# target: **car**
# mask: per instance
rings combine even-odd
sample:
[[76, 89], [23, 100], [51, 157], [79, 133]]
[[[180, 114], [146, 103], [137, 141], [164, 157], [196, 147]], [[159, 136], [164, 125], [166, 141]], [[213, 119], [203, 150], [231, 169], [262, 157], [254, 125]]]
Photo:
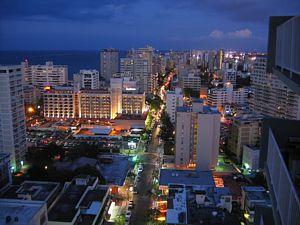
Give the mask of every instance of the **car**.
[[143, 170], [143, 166], [141, 164], [138, 169], [138, 173], [141, 173]]
[[128, 210], [132, 210], [134, 208], [134, 204], [131, 200], [128, 204]]
[[130, 221], [130, 218], [127, 218], [126, 216], [125, 221], [125, 225], [129, 225]]

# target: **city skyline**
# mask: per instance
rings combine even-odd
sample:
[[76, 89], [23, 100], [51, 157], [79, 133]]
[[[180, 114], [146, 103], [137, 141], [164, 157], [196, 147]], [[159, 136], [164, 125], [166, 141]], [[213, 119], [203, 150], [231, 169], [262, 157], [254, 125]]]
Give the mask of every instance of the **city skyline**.
[[199, 2], [191, 0], [182, 2], [165, 0], [148, 2], [144, 0], [137, 0], [128, 2], [123, 0], [105, 1], [79, 1], [75, 4], [69, 1], [50, 1], [42, 2], [32, 0], [25, 2], [0, 1], [0, 30], [1, 34], [0, 41], [0, 50], [96, 50], [107, 47], [115, 47], [121, 49], [135, 48], [149, 44], [158, 49], [214, 49], [223, 48], [228, 50], [261, 51], [266, 51], [267, 43], [268, 17], [276, 15], [297, 15], [300, 3], [295, 1], [266, 0], [262, 1], [250, 0], [241, 2], [235, 1], [205, 1]]

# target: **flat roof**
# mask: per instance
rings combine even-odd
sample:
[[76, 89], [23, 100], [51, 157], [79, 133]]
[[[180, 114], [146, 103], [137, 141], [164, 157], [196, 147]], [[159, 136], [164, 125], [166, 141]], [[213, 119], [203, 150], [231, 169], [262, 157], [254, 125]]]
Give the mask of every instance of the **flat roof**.
[[98, 126], [94, 128], [89, 130], [91, 133], [103, 135], [109, 135], [112, 130], [113, 129], [109, 126]]
[[53, 207], [48, 213], [48, 220], [51, 221], [55, 221], [68, 222], [72, 221], [77, 212], [76, 206], [84, 193], [88, 186], [84, 185], [82, 185], [70, 184], [68, 187]]
[[168, 205], [166, 220], [168, 224], [186, 224], [187, 222], [187, 200], [186, 191], [184, 185], [181, 186], [183, 187], [173, 188], [169, 188]]
[[58, 189], [60, 184], [56, 182], [52, 182], [34, 181], [25, 181], [20, 185], [13, 185], [9, 187], [9, 189], [0, 196], [1, 198], [12, 199], [23, 199], [25, 195], [26, 196], [30, 196], [31, 200], [40, 201], [48, 201], [54, 194]]
[[118, 155], [112, 155], [112, 162], [110, 163], [101, 163], [100, 166], [100, 170], [105, 179], [107, 184], [112, 185], [123, 186], [124, 183], [126, 178], [129, 171], [133, 166], [132, 162], [128, 160], [129, 158], [128, 156]]
[[41, 210], [45, 203], [41, 202], [33, 201], [20, 200], [0, 199], [0, 224], [9, 224], [5, 222], [8, 216], [11, 220], [14, 224], [13, 220], [14, 222], [17, 217], [18, 222], [16, 224], [21, 225], [28, 225], [31, 221], [34, 216]]
[[215, 185], [211, 171], [205, 171], [189, 170], [169, 169], [160, 169], [159, 185], [163, 186], [167, 186], [170, 184], [181, 184], [190, 185], [211, 186], [215, 186]]

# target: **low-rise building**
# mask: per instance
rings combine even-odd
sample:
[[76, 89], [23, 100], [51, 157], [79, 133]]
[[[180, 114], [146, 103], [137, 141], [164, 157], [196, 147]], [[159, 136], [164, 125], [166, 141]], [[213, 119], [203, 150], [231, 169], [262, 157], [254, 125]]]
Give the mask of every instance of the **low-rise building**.
[[46, 225], [48, 224], [47, 207], [45, 203], [40, 201], [14, 200], [16, 199], [0, 199], [0, 224], [7, 225]]
[[252, 224], [254, 223], [255, 211], [256, 205], [265, 205], [271, 207], [271, 202], [269, 194], [266, 191], [264, 187], [260, 186], [245, 186], [241, 187], [242, 191], [241, 208], [241, 209], [244, 213], [244, 216], [246, 220], [247, 224]]
[[48, 217], [48, 225], [66, 224], [70, 225], [81, 224], [95, 224], [99, 218], [99, 224], [101, 224], [103, 220], [103, 214], [108, 200], [108, 196], [109, 190], [108, 186], [98, 186], [98, 178], [85, 175], [76, 177], [69, 183], [65, 183], [64, 188], [61, 194], [56, 201], [53, 207], [49, 210]]

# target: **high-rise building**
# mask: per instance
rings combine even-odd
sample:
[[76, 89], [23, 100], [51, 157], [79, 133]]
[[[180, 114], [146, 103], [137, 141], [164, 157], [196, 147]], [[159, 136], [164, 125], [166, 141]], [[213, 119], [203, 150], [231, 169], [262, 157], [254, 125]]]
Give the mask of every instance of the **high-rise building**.
[[236, 81], [237, 71], [234, 69], [224, 69], [222, 72], [222, 79], [224, 84], [229, 83], [231, 83], [235, 88], [236, 84]]
[[177, 107], [182, 106], [183, 106], [183, 96], [182, 89], [177, 87], [176, 89], [175, 87], [175, 91], [167, 91], [166, 98], [166, 111], [168, 114], [171, 122], [174, 123], [175, 123], [176, 109]]
[[220, 114], [216, 111], [206, 106], [203, 106], [202, 102], [194, 100], [192, 107], [182, 106], [184, 107], [177, 107], [176, 116], [175, 149], [176, 154], [175, 157], [175, 164], [179, 167], [195, 167], [199, 170], [207, 170], [214, 169], [217, 164], [217, 160], [219, 148], [220, 128]]
[[10, 158], [9, 154], [4, 153], [0, 153], [0, 193], [6, 189], [12, 182], [11, 171]]
[[79, 70], [81, 71], [77, 74], [74, 74], [74, 82], [80, 83], [79, 84], [80, 88], [85, 89], [98, 89], [100, 88], [99, 81], [99, 72], [96, 70]]
[[292, 224], [294, 225], [299, 224], [300, 217], [299, 178], [300, 168], [299, 170], [300, 158], [299, 152], [300, 146], [300, 120], [293, 120], [273, 119], [275, 118], [264, 121], [263, 127], [261, 151], [260, 161], [262, 168], [264, 168], [269, 191], [271, 198], [273, 213], [275, 225], [288, 225]]
[[117, 115], [122, 113], [122, 97], [123, 79], [121, 78], [112, 78], [110, 79], [111, 93], [111, 117], [112, 119], [116, 117]]
[[38, 86], [41, 90], [46, 86], [50, 85], [54, 86], [58, 86], [62, 85], [67, 84], [68, 80], [68, 69], [66, 65], [54, 65], [53, 62], [49, 61], [44, 65], [29, 65], [28, 61], [24, 61], [26, 62], [22, 62], [22, 69], [23, 77], [25, 84]]
[[0, 152], [10, 154], [11, 164], [13, 170], [17, 170], [21, 168], [25, 160], [25, 155], [27, 150], [26, 141], [25, 117], [24, 102], [24, 97], [22, 75], [21, 66], [0, 66]]
[[242, 162], [243, 154], [243, 145], [246, 145], [259, 146], [260, 142], [261, 131], [262, 123], [263, 116], [254, 114], [253, 115], [251, 114], [252, 115], [247, 115], [240, 117], [235, 117], [230, 125], [229, 129], [228, 148], [228, 149], [233, 156], [237, 163], [241, 163]]
[[186, 89], [190, 89], [190, 90], [199, 92], [199, 96], [200, 94], [201, 83], [201, 79], [200, 75], [192, 73], [190, 73], [186, 75], [188, 76], [182, 76], [179, 78], [180, 82], [180, 85], [183, 90]]
[[119, 50], [111, 48], [107, 48], [109, 49], [102, 49], [100, 52], [100, 75], [107, 81], [105, 82], [110, 82], [110, 78], [112, 78], [115, 73], [119, 72]]
[[267, 60], [259, 58], [258, 59], [255, 64], [253, 78], [251, 81], [254, 87], [254, 95], [252, 101], [252, 105], [253, 109], [266, 115], [279, 118], [294, 119], [300, 119], [300, 48], [300, 36], [299, 32], [300, 22], [300, 16], [291, 17], [271, 17], [269, 25], [268, 56]]
[[239, 89], [234, 89], [232, 84], [226, 82], [225, 87], [221, 88], [217, 88], [209, 89], [208, 92], [208, 105], [211, 106], [221, 108], [219, 107], [224, 107], [225, 104], [236, 104], [241, 105], [247, 103], [248, 101], [247, 96], [248, 98], [249, 89], [248, 87], [238, 88]]
[[215, 60], [215, 64], [214, 65], [215, 69], [220, 70], [222, 67], [223, 57], [224, 53], [222, 49], [220, 49], [217, 53]]
[[120, 67], [122, 77], [131, 77], [135, 80], [137, 81], [137, 87], [141, 92], [150, 93], [151, 93], [151, 86], [152, 66], [153, 48], [149, 47], [145, 48], [141, 48], [137, 50], [133, 50], [128, 54], [126, 58], [121, 58], [121, 69]]
[[290, 88], [281, 80], [275, 74], [266, 72], [267, 62], [267, 56], [256, 57], [254, 64], [254, 70], [251, 76], [251, 84], [253, 88], [253, 94], [250, 100], [250, 106], [253, 111], [269, 116], [278, 118], [295, 119], [300, 119], [300, 95], [298, 94]]

